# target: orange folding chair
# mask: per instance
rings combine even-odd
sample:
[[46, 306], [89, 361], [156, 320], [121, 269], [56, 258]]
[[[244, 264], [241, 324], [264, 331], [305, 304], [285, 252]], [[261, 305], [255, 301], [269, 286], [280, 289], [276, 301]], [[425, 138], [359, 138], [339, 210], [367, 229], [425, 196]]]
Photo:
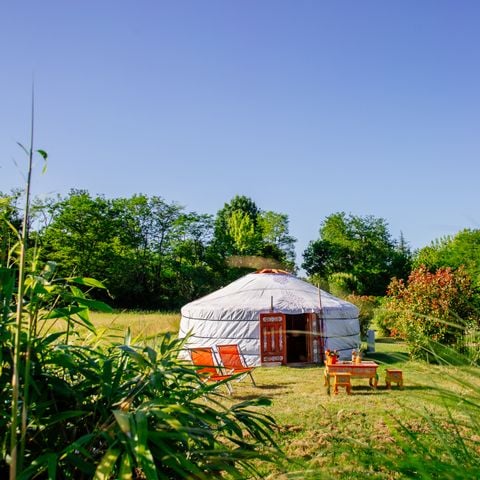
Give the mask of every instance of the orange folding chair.
[[[199, 374], [206, 380], [204, 381], [218, 382], [232, 378], [232, 373], [220, 373], [222, 367], [216, 364], [214, 350], [210, 347], [195, 347], [189, 349], [191, 358], [193, 364], [198, 367], [197, 372]], [[225, 384], [230, 394], [234, 391], [227, 381]]]
[[256, 385], [251, 372], [256, 367], [248, 367], [242, 354], [237, 344], [231, 344], [227, 345], [217, 345], [217, 349], [221, 359], [223, 366], [227, 369], [232, 372], [233, 375], [242, 374], [249, 375], [251, 379], [254, 386]]

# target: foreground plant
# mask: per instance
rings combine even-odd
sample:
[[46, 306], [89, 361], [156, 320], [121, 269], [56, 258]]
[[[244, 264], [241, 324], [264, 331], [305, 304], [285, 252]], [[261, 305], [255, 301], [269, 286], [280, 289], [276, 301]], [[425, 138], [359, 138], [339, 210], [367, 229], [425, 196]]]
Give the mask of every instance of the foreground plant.
[[[87, 278], [55, 279], [51, 266], [39, 274], [26, 276], [23, 308], [29, 317], [20, 337], [21, 351], [19, 369], [19, 401], [25, 416], [24, 428], [21, 432], [16, 479], [41, 478], [147, 478], [151, 479], [196, 478], [210, 478], [221, 475], [225, 478], [248, 478], [258, 476], [255, 461], [275, 458], [270, 449], [277, 450], [272, 436], [275, 426], [274, 419], [258, 410], [269, 402], [261, 399], [239, 403], [229, 407], [223, 406], [221, 397], [210, 387], [203, 383], [191, 365], [178, 361], [177, 356], [184, 343], [167, 335], [158, 339], [154, 346], [135, 346], [127, 334], [124, 342], [114, 343], [107, 338], [99, 339], [92, 334], [91, 345], [78, 338], [78, 325], [95, 332], [89, 318], [89, 307], [108, 310], [107, 305], [89, 299], [84, 290], [93, 286], [100, 287], [100, 283]], [[4, 268], [0, 277], [1, 304], [7, 306], [2, 324], [2, 342], [0, 403], [8, 406], [11, 401], [11, 355], [14, 350], [13, 281]], [[7, 447], [9, 419], [1, 415], [0, 420], [0, 439], [3, 446], [0, 476], [4, 477], [11, 461]], [[49, 330], [54, 321], [57, 325], [54, 334]], [[58, 331], [58, 322], [63, 322], [64, 328]], [[17, 425], [22, 425], [20, 411]]]
[[[441, 374], [441, 382], [437, 383], [431, 381], [427, 389], [412, 392], [408, 402], [399, 401], [397, 410], [386, 418], [388, 427], [384, 435], [390, 438], [386, 445], [373, 441], [353, 442], [358, 459], [373, 472], [397, 472], [394, 478], [439, 479], [457, 480], [480, 478], [480, 388], [480, 370], [469, 362], [468, 357], [458, 358], [460, 354], [455, 348], [437, 344], [430, 340], [430, 345], [425, 347], [424, 357], [433, 360]], [[431, 374], [432, 367], [424, 364], [425, 374]], [[385, 448], [389, 443], [393, 448]]]
[[[259, 476], [256, 461], [277, 459], [279, 451], [272, 437], [275, 426], [274, 419], [257, 409], [268, 404], [268, 400], [258, 399], [224, 407], [216, 393], [202, 382], [193, 367], [177, 360], [183, 343], [167, 335], [159, 339], [156, 345], [145, 347], [133, 345], [128, 334], [123, 343], [115, 343], [107, 338], [94, 338], [90, 344], [78, 337], [85, 328], [96, 334], [88, 314], [90, 309], [111, 311], [105, 303], [90, 299], [88, 293], [91, 288], [104, 288], [102, 284], [91, 278], [56, 278], [54, 263], [38, 266], [38, 256], [34, 254], [30, 264], [26, 260], [33, 147], [33, 124], [31, 148], [25, 151], [29, 159], [27, 188], [22, 233], [15, 232], [18, 243], [0, 241], [0, 403], [0, 479], [23, 480], [34, 478], [65, 479], [114, 479], [247, 478]], [[0, 232], [15, 230], [5, 215], [0, 205]], [[38, 151], [45, 159], [46, 152]]]

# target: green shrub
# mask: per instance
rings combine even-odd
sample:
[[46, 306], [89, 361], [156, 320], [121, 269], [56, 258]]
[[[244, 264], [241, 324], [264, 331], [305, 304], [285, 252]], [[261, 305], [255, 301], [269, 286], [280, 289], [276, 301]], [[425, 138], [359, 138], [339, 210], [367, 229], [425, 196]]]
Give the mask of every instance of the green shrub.
[[442, 348], [431, 345], [446, 346], [454, 346], [460, 350], [464, 344], [464, 335], [472, 328], [479, 328], [479, 321], [477, 316], [476, 297], [471, 280], [462, 267], [455, 271], [449, 268], [442, 268], [433, 273], [429, 272], [425, 267], [419, 267], [411, 273], [406, 284], [401, 280], [393, 279], [389, 287], [388, 297], [385, 301], [385, 315], [391, 314], [389, 318], [383, 317], [391, 332], [397, 333], [407, 341], [411, 352], [414, 356], [425, 357], [430, 348]]
[[385, 299], [383, 298], [378, 301], [378, 306], [375, 310], [373, 316], [372, 322], [374, 326], [374, 329], [378, 331], [379, 336], [384, 337], [395, 337], [398, 335], [398, 331], [395, 325], [396, 323], [397, 312], [393, 311], [385, 307]]
[[[93, 335], [90, 343], [78, 336], [78, 324], [96, 333], [89, 319], [89, 308], [109, 310], [105, 304], [89, 299], [84, 289], [103, 286], [94, 280], [81, 278], [55, 279], [52, 264], [42, 272], [26, 274], [23, 304], [24, 319], [20, 335], [19, 400], [25, 412], [18, 411], [18, 436], [14, 442], [18, 450], [17, 479], [22, 480], [33, 478], [85, 479], [96, 478], [131, 478], [166, 479], [187, 478], [208, 479], [220, 476], [224, 478], [258, 477], [256, 463], [260, 460], [271, 461], [280, 456], [271, 435], [275, 427], [274, 419], [257, 409], [270, 403], [265, 399], [259, 398], [224, 407], [214, 385], [203, 383], [192, 366], [177, 359], [183, 343], [166, 335], [148, 343], [152, 346], [132, 345], [129, 335], [120, 343]], [[1, 447], [0, 478], [7, 478], [9, 466], [9, 430], [10, 418], [7, 413], [11, 405], [13, 359], [15, 350], [14, 315], [16, 303], [14, 293], [15, 269], [3, 268], [0, 272], [0, 301], [3, 316], [0, 331], [2, 346], [0, 361], [0, 400], [3, 412], [0, 416], [0, 443]], [[49, 333], [53, 321], [56, 325], [55, 333]], [[63, 322], [64, 328], [58, 332], [58, 322]]]

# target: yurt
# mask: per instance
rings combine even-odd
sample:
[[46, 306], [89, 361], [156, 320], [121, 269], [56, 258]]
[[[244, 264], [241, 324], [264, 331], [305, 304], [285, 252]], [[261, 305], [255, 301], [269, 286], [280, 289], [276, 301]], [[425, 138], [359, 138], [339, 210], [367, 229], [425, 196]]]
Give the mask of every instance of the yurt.
[[323, 363], [325, 349], [337, 350], [342, 358], [350, 357], [352, 349], [358, 348], [360, 344], [359, 310], [355, 305], [337, 298], [300, 279], [289, 273], [279, 270], [263, 270], [258, 272], [248, 274], [212, 293], [185, 305], [181, 308], [180, 339], [188, 336], [186, 347], [214, 346], [224, 344], [238, 344], [248, 364], [252, 366], [311, 363]]

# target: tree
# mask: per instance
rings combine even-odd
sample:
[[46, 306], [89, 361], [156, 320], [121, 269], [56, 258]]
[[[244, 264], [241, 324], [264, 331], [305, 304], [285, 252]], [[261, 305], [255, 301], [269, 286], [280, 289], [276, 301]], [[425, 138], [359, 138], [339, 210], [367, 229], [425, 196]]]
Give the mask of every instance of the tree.
[[18, 237], [16, 231], [20, 230], [22, 221], [19, 207], [18, 207], [17, 203], [21, 195], [20, 191], [15, 191], [8, 195], [0, 192], [0, 268], [5, 267], [10, 264], [11, 252], [12, 248], [18, 244]]
[[220, 255], [225, 258], [235, 256], [256, 256], [275, 260], [286, 268], [295, 270], [295, 254], [294, 250], [295, 238], [289, 235], [288, 215], [271, 211], [262, 211], [250, 198], [237, 195], [218, 212], [215, 220], [214, 247]]
[[424, 265], [432, 272], [441, 267], [449, 267], [456, 269], [462, 265], [474, 281], [475, 285], [480, 286], [480, 229], [464, 229], [453, 236], [449, 236], [436, 240], [429, 246], [425, 247], [418, 252], [414, 259], [414, 266], [417, 267]]
[[195, 297], [217, 287], [220, 282], [215, 272], [219, 260], [211, 246], [213, 234], [213, 220], [211, 216], [185, 212], [179, 204], [168, 202], [157, 196], [134, 195], [130, 198], [105, 199], [101, 196], [93, 198], [87, 191], [71, 191], [67, 197], [38, 203], [39, 222], [43, 227], [38, 235], [42, 248], [42, 261], [52, 260], [63, 265], [60, 272], [63, 276], [78, 275], [102, 278], [111, 296], [110, 302], [117, 308], [174, 309]]
[[259, 236], [256, 231], [254, 222], [248, 213], [245, 213], [240, 210], [234, 210], [228, 218], [227, 223], [228, 232], [232, 240], [236, 252], [241, 255], [254, 254], [259, 250]]
[[213, 235], [214, 221], [211, 215], [190, 212], [181, 214], [175, 223], [171, 246], [172, 254], [169, 261], [171, 270], [174, 274], [175, 283], [172, 289], [177, 299], [175, 307], [178, 307], [187, 302], [204, 295], [219, 287], [221, 283], [218, 271], [218, 263], [222, 261], [211, 246]]
[[[295, 245], [296, 239], [289, 234], [289, 222], [288, 215], [271, 211], [265, 211], [260, 213], [259, 222], [262, 231], [263, 243], [263, 255], [266, 256], [270, 255], [285, 263], [293, 271], [295, 267]], [[276, 258], [273, 252], [276, 252]]]
[[358, 286], [358, 295], [383, 295], [390, 280], [394, 276], [404, 276], [409, 264], [409, 250], [402, 236], [401, 246], [391, 238], [386, 220], [372, 216], [361, 217], [341, 212], [330, 215], [325, 220], [320, 227], [320, 239], [310, 242], [304, 253], [304, 261], [302, 266], [310, 276], [315, 274], [327, 279], [332, 275], [342, 273], [352, 275]]
[[68, 276], [72, 274], [90, 276], [103, 279], [108, 277], [107, 273], [111, 265], [115, 263], [115, 257], [118, 253], [115, 245], [119, 243], [124, 231], [124, 224], [115, 212], [110, 201], [100, 196], [92, 198], [89, 193], [83, 190], [72, 190], [69, 195], [51, 207], [53, 218], [51, 224], [42, 232], [43, 258], [54, 261], [61, 265], [61, 275]]
[[253, 200], [245, 196], [239, 196], [237, 195], [218, 212], [215, 221], [215, 245], [218, 251], [224, 256], [235, 255], [255, 255], [259, 254], [259, 248], [261, 241], [261, 233], [258, 222], [260, 211]]

